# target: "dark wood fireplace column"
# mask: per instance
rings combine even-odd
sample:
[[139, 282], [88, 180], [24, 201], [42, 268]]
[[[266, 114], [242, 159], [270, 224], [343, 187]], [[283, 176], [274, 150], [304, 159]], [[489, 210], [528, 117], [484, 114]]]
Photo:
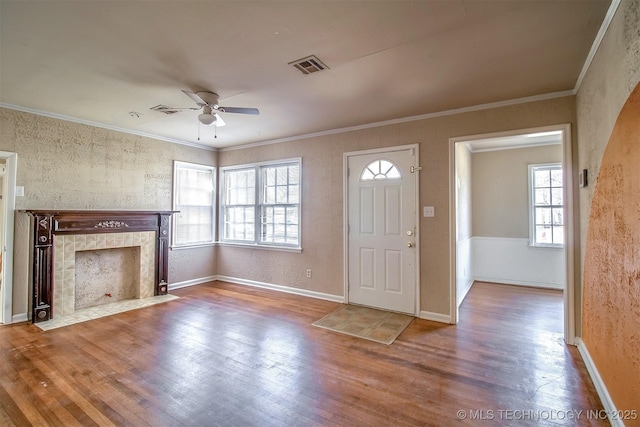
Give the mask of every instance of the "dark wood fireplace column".
[[32, 309], [32, 322], [36, 323], [52, 319], [53, 287], [53, 258], [54, 254], [53, 235], [65, 235], [156, 231], [156, 243], [155, 284], [154, 295], [166, 295], [168, 291], [168, 261], [170, 216], [177, 211], [91, 211], [85, 210], [69, 211], [37, 210], [25, 210], [33, 219], [33, 254], [32, 277], [33, 290]]

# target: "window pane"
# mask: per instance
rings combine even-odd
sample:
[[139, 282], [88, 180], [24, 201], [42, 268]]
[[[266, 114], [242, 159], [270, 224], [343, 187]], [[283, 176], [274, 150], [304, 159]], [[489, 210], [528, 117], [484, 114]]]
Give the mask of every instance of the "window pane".
[[547, 244], [551, 244], [552, 242], [552, 230], [551, 226], [537, 226], [535, 227], [536, 237], [536, 242], [538, 243]]
[[366, 168], [363, 172], [361, 176], [361, 180], [370, 180], [374, 179], [374, 175], [372, 171], [368, 168]]
[[293, 224], [297, 225], [298, 223], [298, 209], [293, 207], [289, 207], [286, 211], [286, 222], [289, 224]]
[[276, 185], [287, 185], [288, 183], [288, 168], [286, 167], [280, 167], [276, 169], [276, 177], [277, 177], [276, 181]]
[[276, 189], [276, 203], [287, 203], [287, 187], [285, 186], [278, 186]]
[[543, 170], [535, 170], [534, 173], [534, 183], [535, 187], [548, 187], [550, 183], [550, 175], [549, 170], [545, 169], [541, 169]]
[[564, 227], [560, 226], [554, 226], [553, 229], [553, 243], [556, 244], [564, 244]]
[[291, 225], [287, 226], [287, 239], [288, 243], [296, 243], [298, 239], [298, 226], [296, 225]]
[[255, 211], [253, 206], [238, 206], [234, 207], [226, 207], [224, 210], [224, 233], [223, 235], [225, 239], [243, 241], [251, 241], [255, 240], [255, 228], [254, 224], [255, 220]]
[[555, 169], [551, 170], [551, 186], [556, 187], [562, 187], [563, 185], [563, 178], [562, 169]]
[[264, 202], [268, 204], [272, 204], [276, 203], [276, 191], [275, 187], [271, 186], [265, 188], [265, 193]]
[[550, 189], [546, 188], [542, 188], [544, 189], [537, 189], [535, 190], [534, 201], [536, 206], [543, 206], [550, 205]]
[[267, 168], [266, 170], [265, 177], [266, 185], [271, 186], [275, 185], [276, 182], [275, 177], [275, 170], [271, 168]]
[[552, 210], [552, 224], [555, 225], [563, 225], [563, 210], [560, 208], [555, 208], [553, 209]]
[[551, 208], [536, 208], [535, 213], [536, 216], [535, 221], [536, 225], [545, 224], [552, 224], [551, 219]]
[[300, 184], [299, 183], [300, 179], [299, 174], [299, 166], [297, 165], [293, 165], [293, 166], [289, 168], [289, 184], [294, 185]]
[[552, 188], [551, 191], [551, 204], [556, 205], [563, 205], [563, 189], [561, 188]]
[[293, 184], [289, 186], [289, 193], [288, 195], [290, 204], [295, 204], [299, 203], [299, 185], [295, 185]]

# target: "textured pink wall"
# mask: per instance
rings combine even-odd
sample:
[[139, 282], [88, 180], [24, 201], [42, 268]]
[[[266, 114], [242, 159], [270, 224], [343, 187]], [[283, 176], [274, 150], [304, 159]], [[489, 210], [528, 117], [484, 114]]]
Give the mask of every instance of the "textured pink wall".
[[[590, 213], [585, 256], [583, 302], [583, 339], [618, 410], [640, 410], [640, 83], [631, 94], [618, 117], [603, 158], [596, 185]], [[627, 426], [640, 425], [640, 420], [624, 420]]]

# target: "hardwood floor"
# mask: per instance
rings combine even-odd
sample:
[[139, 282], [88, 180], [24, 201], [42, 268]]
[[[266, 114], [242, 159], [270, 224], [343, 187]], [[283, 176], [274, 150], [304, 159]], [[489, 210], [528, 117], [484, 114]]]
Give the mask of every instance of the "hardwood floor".
[[[390, 347], [313, 327], [311, 323], [339, 306], [331, 302], [219, 282], [172, 291], [179, 300], [45, 332], [30, 324], [0, 326], [0, 425], [7, 426], [332, 426], [559, 425], [608, 425], [607, 420], [588, 419], [586, 411], [603, 409], [576, 349], [562, 342], [562, 295], [557, 292], [476, 282], [460, 309], [460, 325], [452, 326], [416, 319]], [[584, 411], [579, 418], [565, 411]]]

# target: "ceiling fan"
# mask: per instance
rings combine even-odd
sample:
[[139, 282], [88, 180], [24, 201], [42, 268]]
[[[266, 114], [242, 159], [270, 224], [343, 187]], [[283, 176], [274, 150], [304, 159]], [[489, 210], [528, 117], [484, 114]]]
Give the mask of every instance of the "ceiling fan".
[[198, 106], [197, 108], [192, 108], [192, 110], [198, 110], [203, 109], [203, 111], [198, 117], [199, 122], [205, 125], [210, 126], [215, 124], [217, 126], [223, 126], [226, 124], [219, 115], [218, 112], [258, 115], [260, 111], [256, 108], [230, 107], [219, 106], [219, 97], [217, 93], [206, 91], [193, 92], [182, 90], [183, 93], [191, 98]]

